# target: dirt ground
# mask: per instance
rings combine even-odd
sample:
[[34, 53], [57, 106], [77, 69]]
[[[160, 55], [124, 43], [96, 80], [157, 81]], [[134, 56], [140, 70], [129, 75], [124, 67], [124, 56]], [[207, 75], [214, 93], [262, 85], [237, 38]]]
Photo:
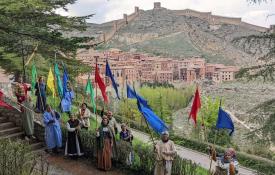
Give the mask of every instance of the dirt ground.
[[107, 172], [98, 170], [95, 166], [95, 165], [91, 163], [84, 159], [72, 160], [68, 158], [64, 158], [63, 156], [48, 156], [47, 159], [50, 164], [50, 168], [49, 175], [127, 175], [119, 170], [113, 169], [112, 170]]

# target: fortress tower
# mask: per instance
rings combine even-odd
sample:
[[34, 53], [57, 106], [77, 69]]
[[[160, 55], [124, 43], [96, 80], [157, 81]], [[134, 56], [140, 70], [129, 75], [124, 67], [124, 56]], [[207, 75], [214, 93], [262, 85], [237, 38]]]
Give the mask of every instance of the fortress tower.
[[161, 3], [159, 2], [154, 2], [154, 9], [160, 9], [161, 7]]

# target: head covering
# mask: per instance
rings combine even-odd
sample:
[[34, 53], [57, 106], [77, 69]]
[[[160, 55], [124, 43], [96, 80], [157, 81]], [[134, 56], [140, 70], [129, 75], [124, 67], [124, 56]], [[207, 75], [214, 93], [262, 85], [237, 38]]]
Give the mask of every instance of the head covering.
[[109, 110], [107, 113], [108, 116], [111, 116], [112, 114], [111, 110], [110, 112]]
[[163, 135], [168, 135], [169, 137], [169, 132], [168, 131], [164, 131], [160, 134]]
[[87, 103], [84, 102], [84, 104], [83, 102], [81, 106], [86, 105], [84, 106], [88, 107]]
[[103, 122], [104, 119], [107, 119], [107, 126], [109, 124], [109, 120], [107, 116], [105, 115], [102, 116], [102, 120], [101, 124], [104, 125]]

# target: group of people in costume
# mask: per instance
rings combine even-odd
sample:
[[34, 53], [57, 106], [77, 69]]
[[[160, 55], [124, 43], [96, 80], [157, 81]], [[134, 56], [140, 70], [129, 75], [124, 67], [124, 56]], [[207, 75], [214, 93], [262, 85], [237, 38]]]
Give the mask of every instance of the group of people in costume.
[[[118, 124], [113, 116], [111, 111], [109, 111], [105, 114], [102, 110], [101, 117], [101, 125], [96, 129], [97, 149], [97, 165], [99, 169], [106, 171], [110, 170], [112, 167], [112, 160], [117, 156], [116, 141], [116, 135], [118, 135], [121, 141], [127, 142], [132, 146], [133, 136], [130, 130], [125, 124], [121, 124], [120, 132], [118, 132], [119, 125]], [[71, 114], [71, 107], [74, 97], [74, 93], [68, 82], [67, 90], [64, 93], [61, 103], [61, 112], [67, 112], [70, 118], [66, 123], [65, 127], [67, 131], [67, 139], [65, 143], [65, 155], [75, 159], [85, 154], [83, 148], [81, 141], [80, 134], [81, 130], [89, 130], [90, 126], [90, 121], [92, 114], [88, 108], [87, 104], [83, 103], [80, 107], [77, 114]], [[62, 145], [61, 115], [56, 111], [47, 103], [46, 92], [46, 86], [43, 77], [39, 77], [38, 81], [35, 85], [35, 94], [37, 98], [35, 108], [37, 112], [43, 113], [43, 123], [45, 127], [45, 140], [47, 147], [47, 152], [58, 153]], [[154, 173], [156, 175], [171, 175], [172, 162], [175, 157], [176, 153], [175, 147], [173, 141], [169, 140], [169, 133], [166, 131], [161, 134], [161, 140], [154, 145], [154, 152], [156, 156], [156, 163]], [[29, 138], [33, 137], [33, 119], [34, 115], [32, 110], [28, 110], [33, 108], [30, 97], [28, 93], [31, 89], [27, 84], [23, 83], [21, 78], [16, 85], [16, 89], [15, 93], [18, 103], [22, 104], [23, 120], [26, 136]], [[126, 161], [129, 166], [133, 163], [133, 152], [131, 151]]]

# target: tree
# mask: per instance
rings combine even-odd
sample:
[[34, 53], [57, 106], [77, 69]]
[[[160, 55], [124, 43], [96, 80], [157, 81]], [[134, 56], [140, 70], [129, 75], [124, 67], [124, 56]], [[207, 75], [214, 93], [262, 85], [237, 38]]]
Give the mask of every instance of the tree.
[[21, 56], [23, 65], [24, 67], [26, 57], [36, 50], [36, 53], [46, 58], [50, 57], [53, 58], [56, 50], [59, 52], [71, 57], [74, 57], [78, 48], [85, 47], [84, 43], [92, 39], [87, 37], [71, 37], [63, 35], [66, 32], [70, 32], [74, 30], [78, 30], [82, 31], [86, 29], [86, 20], [93, 15], [89, 15], [80, 17], [74, 17], [62, 16], [56, 13], [56, 9], [63, 8], [65, 11], [67, 5], [75, 3], [77, 0], [46, 0], [48, 1], [40, 0], [6, 0], [0, 2], [0, 46], [2, 49], [0, 54], [0, 58], [4, 56], [5, 54], [10, 53], [14, 54], [17, 59]]

